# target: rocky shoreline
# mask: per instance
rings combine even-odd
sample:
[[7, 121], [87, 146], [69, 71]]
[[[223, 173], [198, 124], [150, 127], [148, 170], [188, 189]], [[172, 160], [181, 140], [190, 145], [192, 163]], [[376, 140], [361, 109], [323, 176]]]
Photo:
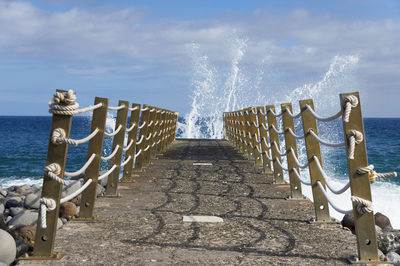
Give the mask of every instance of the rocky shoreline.
[[[0, 183], [0, 266], [14, 264], [18, 258], [28, 252], [33, 251], [34, 241], [39, 210], [42, 187], [38, 185], [32, 185], [12, 186], [8, 188], [2, 188]], [[79, 207], [81, 199], [81, 194], [71, 200], [60, 205], [59, 215], [57, 229], [61, 228], [75, 216], [79, 215]], [[67, 181], [67, 185], [63, 187], [61, 198], [68, 196], [80, 189], [83, 184], [83, 176], [79, 176]], [[107, 179], [105, 178], [97, 186], [97, 197], [104, 194]]]

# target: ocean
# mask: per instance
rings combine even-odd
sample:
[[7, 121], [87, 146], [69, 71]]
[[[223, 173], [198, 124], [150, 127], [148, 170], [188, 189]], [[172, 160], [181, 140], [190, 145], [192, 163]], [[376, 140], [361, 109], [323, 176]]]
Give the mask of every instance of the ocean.
[[[42, 182], [47, 150], [47, 145], [50, 132], [51, 116], [0, 116], [0, 171], [0, 182], [3, 187], [26, 184], [41, 184]], [[400, 171], [400, 118], [365, 118], [364, 122], [369, 163], [374, 165], [377, 172], [383, 172]], [[400, 198], [400, 178], [395, 178], [377, 180], [372, 186], [373, 199], [375, 211], [379, 211], [390, 217], [394, 227], [400, 228], [400, 210], [397, 205]], [[321, 146], [324, 167], [328, 174], [334, 186], [338, 188], [344, 185], [348, 181], [345, 153], [344, 149], [334, 149]], [[70, 146], [67, 159], [67, 171], [74, 171], [81, 168], [86, 159], [87, 145]], [[87, 136], [90, 132], [90, 117], [84, 116], [73, 117], [71, 137], [77, 139]], [[319, 125], [320, 134], [323, 138], [339, 142], [342, 137], [341, 125], [338, 120], [325, 125]], [[349, 200], [350, 195], [349, 191], [339, 196], [331, 194], [332, 198], [343, 208], [350, 208], [351, 204]], [[104, 144], [104, 154], [109, 154], [111, 149], [111, 138], [106, 138]], [[107, 120], [107, 130], [111, 131], [114, 126], [115, 120], [110, 116]], [[185, 120], [181, 118], [179, 123], [181, 128], [178, 132], [178, 138], [183, 136]], [[300, 159], [304, 158], [305, 154], [302, 143], [298, 142]], [[307, 197], [312, 198], [311, 191], [308, 187], [303, 187], [303, 192]], [[331, 216], [340, 219], [342, 215], [335, 212], [331, 207]], [[308, 171], [302, 171], [304, 177], [308, 176]], [[104, 170], [108, 165], [101, 165]], [[287, 172], [284, 177], [288, 180]]]

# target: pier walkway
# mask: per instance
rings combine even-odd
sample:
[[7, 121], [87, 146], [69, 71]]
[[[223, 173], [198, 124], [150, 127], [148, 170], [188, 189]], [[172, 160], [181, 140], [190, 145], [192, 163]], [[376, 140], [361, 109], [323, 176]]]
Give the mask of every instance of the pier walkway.
[[[64, 258], [58, 261], [20, 261], [18, 265], [202, 265], [325, 265], [346, 264], [348, 257], [357, 254], [356, 238], [348, 231], [341, 229], [340, 224], [306, 223], [315, 215], [312, 203], [307, 200], [284, 200], [289, 194], [289, 186], [272, 184], [273, 175], [254, 168], [254, 163], [240, 154], [225, 140], [194, 140], [183, 139], [175, 140], [164, 154], [157, 155], [150, 165], [137, 175], [135, 183], [123, 183], [118, 186], [121, 198], [100, 198], [96, 200], [95, 212], [100, 218], [95, 222], [70, 222], [57, 232], [54, 251], [64, 253]], [[200, 223], [184, 222], [182, 217], [189, 215], [219, 216], [224, 222], [208, 222]]]

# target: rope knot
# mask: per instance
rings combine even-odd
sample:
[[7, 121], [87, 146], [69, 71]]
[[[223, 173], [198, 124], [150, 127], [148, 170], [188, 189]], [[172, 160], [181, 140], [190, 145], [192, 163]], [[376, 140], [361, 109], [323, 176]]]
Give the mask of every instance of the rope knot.
[[349, 141], [348, 158], [348, 159], [353, 160], [354, 158], [355, 145], [358, 144], [359, 144], [363, 141], [363, 137], [362, 133], [356, 130], [351, 130], [347, 133], [347, 137]]
[[368, 173], [369, 175], [369, 180], [371, 184], [375, 182], [376, 178], [382, 178], [393, 177], [397, 177], [397, 172], [382, 173], [378, 173], [374, 171], [374, 166], [372, 165], [368, 165], [370, 166], [362, 167], [358, 168], [356, 172], [357, 172], [358, 175], [362, 175]]
[[53, 132], [51, 138], [51, 142], [56, 145], [59, 145], [65, 143], [76, 146], [78, 145], [77, 141], [76, 141], [72, 139], [66, 138], [66, 134], [64, 130], [61, 128], [55, 128]]
[[60, 165], [56, 163], [52, 163], [44, 168], [44, 174], [54, 180], [58, 182], [59, 183], [66, 185], [68, 183], [64, 180], [57, 176], [61, 174], [61, 167]]
[[345, 105], [344, 108], [345, 108], [344, 112], [343, 121], [345, 122], [349, 122], [349, 118], [351, 111], [351, 109], [357, 107], [359, 103], [358, 99], [357, 97], [353, 95], [349, 95], [344, 98]]
[[49, 108], [50, 106], [49, 112], [53, 114], [66, 115], [74, 115], [75, 113], [74, 111], [78, 109], [79, 105], [76, 101], [76, 95], [74, 91], [73, 90], [69, 90], [65, 92], [56, 92], [53, 97], [49, 102]]
[[352, 196], [351, 198], [352, 202], [357, 204], [356, 208], [359, 214], [362, 214], [369, 213], [373, 212], [373, 209], [372, 202], [361, 198], [356, 196]]
[[55, 200], [48, 198], [41, 198], [40, 201], [40, 212], [41, 228], [47, 228], [47, 224], [46, 217], [47, 211], [51, 211], [55, 209], [56, 208], [56, 204]]

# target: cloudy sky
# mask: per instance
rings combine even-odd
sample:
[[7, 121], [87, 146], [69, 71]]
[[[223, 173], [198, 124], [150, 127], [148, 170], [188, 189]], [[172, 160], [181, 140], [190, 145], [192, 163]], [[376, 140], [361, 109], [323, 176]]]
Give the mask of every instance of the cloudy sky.
[[[194, 92], [207, 84], [212, 84], [214, 93], [225, 90], [230, 86], [237, 86], [239, 101], [240, 94], [261, 97], [266, 104], [271, 104], [270, 100], [285, 101], [300, 90], [317, 86], [321, 94], [335, 94], [339, 92], [360, 91], [365, 116], [400, 117], [400, 2], [396, 0], [278, 1], [200, 0], [196, 1], [170, 0], [102, 1], [98, 0], [76, 1], [58, 0], [16, 1], [0, 0], [0, 115], [47, 115], [47, 102], [56, 89], [75, 89], [81, 106], [91, 105], [95, 96], [108, 97], [114, 105], [119, 99], [155, 105], [187, 113], [190, 109]], [[212, 82], [206, 82], [208, 70], [213, 73]], [[258, 93], [245, 93], [250, 88]], [[229, 82], [236, 77], [241, 77], [233, 83]]]

